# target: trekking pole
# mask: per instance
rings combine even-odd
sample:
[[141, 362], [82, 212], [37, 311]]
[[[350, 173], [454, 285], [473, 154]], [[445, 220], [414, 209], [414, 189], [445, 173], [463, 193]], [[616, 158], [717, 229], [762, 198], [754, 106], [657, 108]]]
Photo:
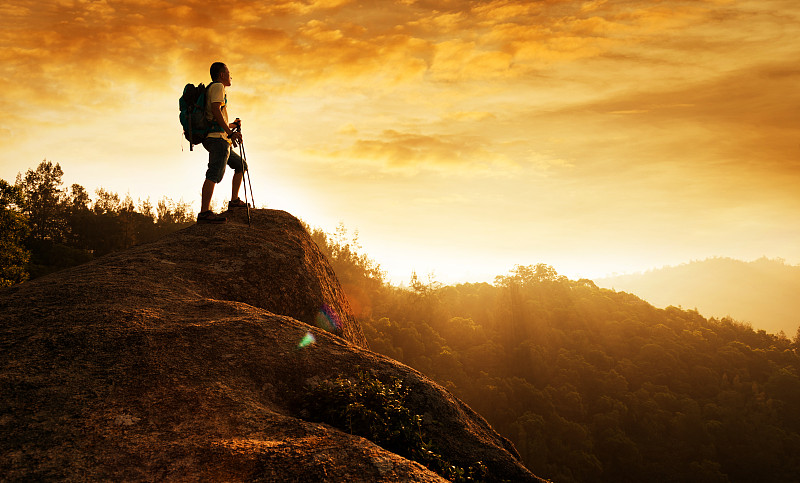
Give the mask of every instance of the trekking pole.
[[[239, 150], [240, 156], [243, 162], [243, 181], [245, 176], [248, 176], [249, 168], [246, 161], [246, 156], [243, 145], [243, 143], [240, 139], [239, 146]], [[247, 194], [247, 183], [243, 183], [244, 187], [245, 203], [247, 212], [248, 226], [251, 227], [251, 222], [248, 199]], [[241, 132], [241, 121], [237, 118], [235, 122], [237, 125], [236, 132]], [[252, 187], [250, 184], [250, 196], [252, 200], [252, 196]]]
[[[247, 182], [249, 186], [250, 190], [250, 196], [253, 207], [255, 207], [255, 204], [253, 196], [253, 191], [251, 181], [251, 176], [249, 170], [249, 165], [247, 171], [246, 169]], [[241, 155], [246, 165], [246, 153], [244, 149], [243, 142], [240, 146], [241, 150]], [[247, 196], [245, 192], [245, 202], [247, 202]]]

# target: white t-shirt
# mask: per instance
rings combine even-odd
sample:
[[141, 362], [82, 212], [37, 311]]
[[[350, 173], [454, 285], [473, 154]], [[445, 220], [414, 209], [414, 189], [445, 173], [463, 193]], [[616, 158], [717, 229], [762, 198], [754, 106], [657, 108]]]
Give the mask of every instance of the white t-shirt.
[[[214, 121], [214, 118], [211, 109], [213, 102], [221, 102], [221, 112], [225, 122], [226, 126], [229, 125], [227, 109], [226, 106], [227, 102], [224, 83], [216, 82], [209, 86], [206, 97], [206, 106], [205, 110], [207, 119]], [[224, 132], [212, 132], [208, 134], [208, 137], [215, 137], [225, 139], [230, 143], [227, 133], [223, 131]]]

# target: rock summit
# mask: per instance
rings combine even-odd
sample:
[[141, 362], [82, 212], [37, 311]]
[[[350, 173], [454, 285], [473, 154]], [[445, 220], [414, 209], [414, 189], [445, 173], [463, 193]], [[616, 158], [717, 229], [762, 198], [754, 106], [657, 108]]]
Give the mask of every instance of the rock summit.
[[411, 390], [410, 402], [433, 428], [437, 446], [451, 462], [483, 461], [494, 481], [539, 481], [520, 462], [512, 445], [466, 405], [416, 371], [371, 351], [329, 264], [296, 217], [277, 210], [250, 210], [250, 227], [243, 209], [236, 211], [225, 225], [195, 225], [158, 240], [0, 291], [0, 474], [5, 481], [67, 480], [72, 481], [444, 481], [439, 475], [366, 439], [315, 421], [297, 407], [307, 388], [316, 381], [354, 376], [360, 369], [403, 380]]

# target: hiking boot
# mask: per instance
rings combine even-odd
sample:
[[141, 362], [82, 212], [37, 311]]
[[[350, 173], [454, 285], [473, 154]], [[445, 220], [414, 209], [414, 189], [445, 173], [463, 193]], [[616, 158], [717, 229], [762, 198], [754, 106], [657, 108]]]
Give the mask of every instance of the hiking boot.
[[229, 210], [235, 208], [245, 208], [249, 207], [249, 204], [243, 201], [239, 198], [235, 200], [229, 201], [228, 204], [228, 208]]
[[209, 210], [198, 214], [197, 221], [198, 224], [221, 224], [226, 223], [227, 219], [224, 217], [219, 216], [213, 213], [213, 211]]

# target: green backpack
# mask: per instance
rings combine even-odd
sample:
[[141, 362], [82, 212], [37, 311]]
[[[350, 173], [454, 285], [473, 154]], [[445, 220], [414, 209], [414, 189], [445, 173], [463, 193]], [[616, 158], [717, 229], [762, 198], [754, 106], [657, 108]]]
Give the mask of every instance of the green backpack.
[[202, 82], [196, 86], [193, 84], [187, 84], [184, 88], [183, 93], [179, 100], [179, 107], [180, 111], [179, 118], [183, 130], [184, 136], [190, 143], [190, 152], [194, 145], [202, 143], [210, 132], [218, 132], [222, 131], [216, 123], [207, 119], [205, 114], [206, 98], [208, 88]]

